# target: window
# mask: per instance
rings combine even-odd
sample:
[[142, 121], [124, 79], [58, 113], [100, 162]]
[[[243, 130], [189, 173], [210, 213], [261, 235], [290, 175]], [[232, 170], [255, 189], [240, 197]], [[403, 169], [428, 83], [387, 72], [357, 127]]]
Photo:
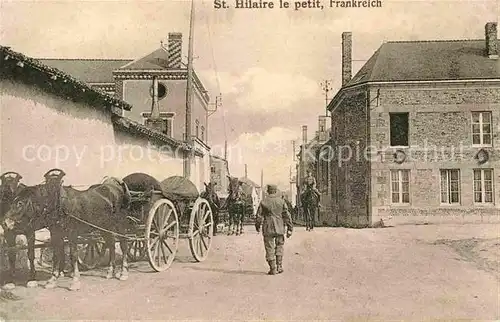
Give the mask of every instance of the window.
[[474, 169], [474, 203], [493, 203], [493, 169]]
[[[168, 112], [160, 112], [160, 117], [164, 122], [164, 126], [162, 130], [163, 133], [171, 137], [173, 136], [173, 121], [174, 113]], [[143, 124], [147, 126], [148, 119], [150, 118], [151, 114], [150, 112], [142, 112], [141, 114], [143, 118]]]
[[472, 133], [473, 145], [492, 145], [492, 121], [491, 112], [472, 112]]
[[194, 122], [196, 123], [195, 128], [195, 134], [196, 138], [199, 138], [199, 121], [197, 120]]
[[216, 169], [215, 166], [211, 166], [211, 173], [215, 174], [216, 173]]
[[[168, 93], [168, 90], [166, 86], [162, 83], [158, 83], [158, 88], [157, 86], [158, 94], [157, 92], [158, 98], [158, 100], [160, 100], [166, 97]], [[150, 96], [153, 97], [154, 93], [153, 84], [150, 88]]]
[[409, 204], [410, 202], [409, 186], [410, 170], [391, 170], [391, 188], [392, 204]]
[[441, 184], [441, 204], [460, 204], [460, 171], [457, 169], [447, 169], [445, 170], [440, 170]]
[[205, 139], [205, 127], [203, 126], [201, 126], [201, 141], [204, 141]]
[[409, 113], [390, 113], [390, 146], [409, 146]]

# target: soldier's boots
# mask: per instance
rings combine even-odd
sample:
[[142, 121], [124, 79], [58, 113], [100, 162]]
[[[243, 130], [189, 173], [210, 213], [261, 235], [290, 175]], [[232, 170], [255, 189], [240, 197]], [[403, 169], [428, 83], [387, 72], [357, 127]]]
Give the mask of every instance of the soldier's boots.
[[279, 274], [284, 272], [282, 265], [282, 256], [276, 256], [277, 269], [277, 273]]
[[268, 262], [270, 269], [268, 273], [268, 275], [276, 275], [278, 273], [277, 270], [276, 261], [272, 260], [273, 261], [268, 261]]

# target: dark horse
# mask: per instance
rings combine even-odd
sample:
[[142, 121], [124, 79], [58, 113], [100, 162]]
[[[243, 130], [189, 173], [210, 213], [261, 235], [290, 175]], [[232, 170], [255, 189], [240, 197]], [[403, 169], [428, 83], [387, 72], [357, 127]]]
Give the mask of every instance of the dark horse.
[[18, 194], [6, 215], [2, 225], [6, 230], [14, 231], [22, 227], [32, 226], [34, 230], [49, 227], [51, 234], [51, 240], [54, 250], [53, 275], [46, 284], [45, 288], [53, 288], [64, 269], [64, 237], [68, 237], [70, 246], [70, 257], [73, 269], [73, 278], [70, 290], [76, 290], [80, 288], [80, 274], [78, 268], [77, 244], [79, 235], [96, 230], [100, 231], [110, 251], [109, 265], [107, 278], [113, 277], [115, 265], [115, 236], [118, 232], [122, 254], [122, 268], [120, 276], [116, 276], [121, 280], [126, 280], [128, 276], [127, 252], [128, 244], [124, 235], [128, 227], [127, 217], [120, 210], [129, 206], [130, 194], [128, 188], [121, 180], [114, 178], [107, 178], [100, 184], [95, 185], [84, 191], [80, 191], [69, 187], [63, 187], [60, 178], [56, 178], [59, 182], [59, 188], [48, 183], [26, 188]]
[[215, 184], [210, 183], [208, 184], [204, 183], [205, 187], [205, 191], [202, 192], [200, 196], [208, 201], [209, 204], [213, 214], [214, 225], [214, 229], [213, 233], [214, 237], [217, 233], [217, 227], [219, 223], [219, 210], [221, 206], [220, 204], [220, 200], [214, 188]]
[[229, 227], [228, 234], [231, 235], [236, 234], [237, 236], [243, 233], [243, 225], [245, 210], [245, 202], [244, 197], [241, 186], [243, 184], [237, 178], [228, 176], [229, 180], [229, 194], [226, 200], [225, 206], [226, 206], [229, 216]]
[[[35, 231], [30, 229], [26, 229], [17, 233], [8, 231], [4, 232], [6, 245], [8, 250], [9, 274], [5, 288], [14, 288], [13, 280], [14, 280], [17, 250], [15, 249], [16, 245], [16, 235], [25, 235], [28, 243], [28, 255], [30, 266], [30, 272], [27, 286], [35, 286], [35, 276], [36, 274], [34, 262], [35, 256], [34, 252], [35, 240]], [[21, 192], [27, 186], [19, 182], [23, 177], [15, 172], [6, 172], [0, 176], [1, 183], [0, 188], [0, 222], [2, 222], [12, 203], [17, 194]]]
[[304, 192], [301, 195], [301, 207], [304, 217], [306, 225], [306, 231], [310, 231], [314, 229], [315, 223], [315, 217], [319, 207], [319, 197], [311, 188], [306, 188]]

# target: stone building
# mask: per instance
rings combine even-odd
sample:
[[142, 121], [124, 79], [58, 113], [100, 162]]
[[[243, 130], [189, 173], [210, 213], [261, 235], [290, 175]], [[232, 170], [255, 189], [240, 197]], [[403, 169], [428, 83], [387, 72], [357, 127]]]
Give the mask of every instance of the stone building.
[[227, 198], [229, 189], [229, 169], [227, 160], [221, 157], [214, 155], [210, 155], [210, 171], [211, 173], [210, 178], [210, 182], [215, 185], [215, 190], [219, 197], [220, 198]]
[[500, 66], [497, 30], [497, 23], [486, 23], [485, 38], [480, 40], [412, 41], [386, 42], [376, 51], [355, 76], [351, 79], [351, 32], [342, 33], [342, 86], [328, 106], [332, 116], [332, 137], [336, 150], [331, 164], [332, 202], [337, 223], [343, 225], [371, 225], [382, 220], [387, 223], [468, 222], [485, 222], [498, 220], [500, 212], [499, 194], [500, 156], [498, 149], [500, 142]]
[[[179, 141], [186, 141], [186, 104], [187, 68], [182, 62], [182, 33], [169, 33], [167, 45], [162, 44], [156, 49], [140, 58], [134, 60], [130, 59], [38, 59], [44, 64], [60, 70], [85, 83], [133, 106], [131, 110], [123, 112], [122, 116], [141, 124], [146, 125], [151, 116], [153, 105], [158, 106], [159, 116], [162, 122], [159, 126], [160, 131], [172, 138]], [[191, 112], [191, 138], [193, 138], [195, 147], [203, 153], [203, 157], [194, 159], [191, 165], [191, 179], [199, 189], [203, 189], [203, 182], [210, 181], [210, 164], [208, 138], [209, 95], [199, 78], [194, 70], [193, 75], [193, 96]]]

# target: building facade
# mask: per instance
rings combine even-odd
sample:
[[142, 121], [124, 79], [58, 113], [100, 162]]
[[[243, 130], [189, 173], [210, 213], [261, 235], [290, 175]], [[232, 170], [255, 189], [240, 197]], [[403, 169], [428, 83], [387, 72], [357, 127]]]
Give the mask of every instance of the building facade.
[[389, 224], [410, 223], [481, 222], [498, 221], [500, 213], [500, 176], [500, 137], [500, 62], [498, 58], [497, 23], [487, 23], [484, 40], [386, 42], [380, 47], [351, 80], [351, 33], [343, 33], [343, 86], [328, 106], [332, 116], [332, 138], [336, 149], [331, 164], [332, 200], [337, 223], [341, 225], [368, 226], [382, 221]]
[[[122, 178], [133, 172], [147, 172], [159, 180], [172, 176], [182, 174], [183, 164], [183, 154], [188, 151], [187, 146], [182, 142], [121, 116], [121, 109], [129, 110], [133, 107], [129, 104], [99, 91], [61, 71], [5, 47], [0, 47], [0, 95], [1, 106], [0, 120], [1, 172], [14, 171], [22, 175], [24, 184], [35, 185], [43, 181], [43, 176], [49, 169], [60, 168], [66, 172], [65, 183], [81, 189], [100, 182], [104, 176], [116, 176]], [[195, 159], [203, 158], [202, 151], [196, 150]]]
[[[153, 126], [147, 122], [154, 116], [160, 120], [162, 124], [155, 124], [155, 129], [172, 138], [179, 141], [186, 141], [186, 105], [187, 69], [182, 62], [182, 33], [169, 33], [167, 46], [161, 44], [159, 48], [144, 56], [134, 60], [130, 59], [39, 59], [43, 64], [56, 68], [89, 85], [133, 106], [131, 110], [127, 111], [123, 110], [122, 116], [143, 125]], [[191, 131], [190, 136], [196, 149], [202, 152], [203, 156], [191, 159], [190, 170], [190, 178], [201, 190], [210, 180], [210, 161], [208, 141], [208, 108], [210, 98], [205, 88], [195, 72], [193, 72], [193, 96], [191, 110]], [[154, 106], [160, 115], [152, 115]]]
[[219, 197], [220, 198], [227, 198], [229, 189], [229, 169], [227, 160], [219, 156], [211, 155], [210, 158], [210, 182], [215, 185], [215, 190]]

